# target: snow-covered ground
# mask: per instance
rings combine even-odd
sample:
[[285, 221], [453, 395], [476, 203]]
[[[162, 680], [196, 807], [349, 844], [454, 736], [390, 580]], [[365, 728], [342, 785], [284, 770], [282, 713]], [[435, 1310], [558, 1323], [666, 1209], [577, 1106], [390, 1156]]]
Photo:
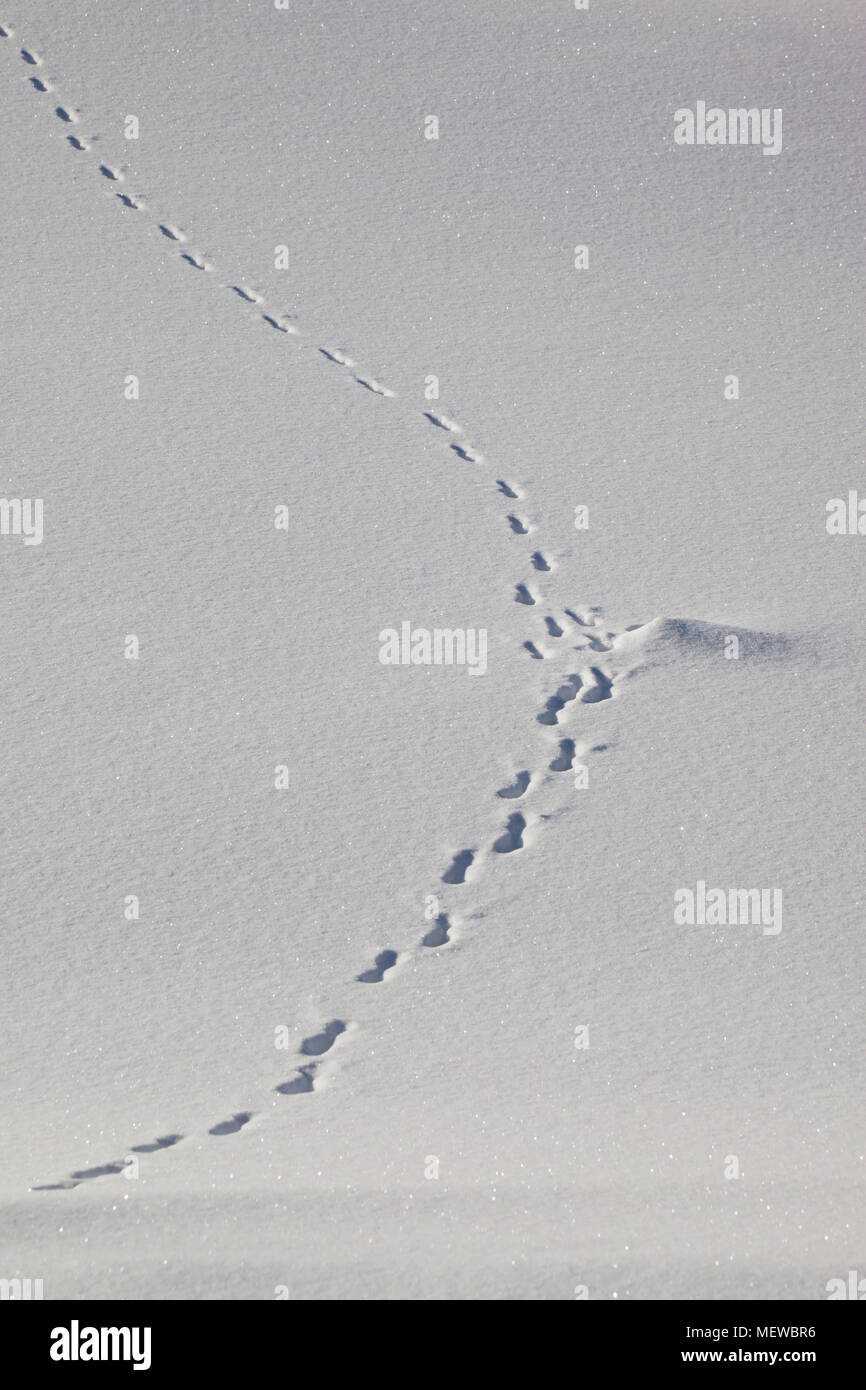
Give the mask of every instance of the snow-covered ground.
[[[132, 6], [125, 0], [10, 0], [0, 15], [3, 497], [44, 500], [42, 543], [0, 534], [4, 852], [0, 1277], [43, 1277], [46, 1298], [183, 1298], [824, 1298], [827, 1281], [863, 1266], [863, 535], [827, 533], [827, 501], [866, 491], [862, 462], [862, 8], [852, 0], [751, 0], [744, 10], [697, 0], [595, 0], [582, 12], [569, 0], [310, 0], [278, 10], [271, 0]], [[783, 110], [782, 150], [676, 145], [674, 111], [699, 103]], [[383, 665], [382, 632], [484, 631], [485, 663]], [[685, 922], [689, 891], [725, 903], [724, 920]], [[764, 889], [763, 914], [733, 925], [726, 907]]]

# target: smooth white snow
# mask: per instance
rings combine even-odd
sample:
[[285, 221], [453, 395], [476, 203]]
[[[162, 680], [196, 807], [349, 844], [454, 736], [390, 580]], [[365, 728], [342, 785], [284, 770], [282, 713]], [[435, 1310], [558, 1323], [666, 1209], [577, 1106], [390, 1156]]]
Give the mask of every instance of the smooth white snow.
[[[11, 3], [1, 13], [4, 497], [45, 501], [42, 545], [3, 534], [3, 1123], [0, 1127], [1, 1275], [44, 1278], [46, 1297], [352, 1298], [641, 1298], [824, 1298], [826, 1282], [864, 1261], [862, 1115], [862, 536], [827, 534], [825, 504], [863, 484], [858, 117], [865, 71], [856, 4], [761, 0], [733, 13], [702, 0], [571, 5], [567, 0], [308, 3], [279, 11], [264, 0], [132, 8], [122, 0]], [[673, 111], [699, 100], [784, 109], [783, 150], [675, 147]], [[675, 924], [674, 893], [698, 885], [782, 891], [783, 927]], [[381, 664], [381, 631], [485, 630], [488, 667]]]

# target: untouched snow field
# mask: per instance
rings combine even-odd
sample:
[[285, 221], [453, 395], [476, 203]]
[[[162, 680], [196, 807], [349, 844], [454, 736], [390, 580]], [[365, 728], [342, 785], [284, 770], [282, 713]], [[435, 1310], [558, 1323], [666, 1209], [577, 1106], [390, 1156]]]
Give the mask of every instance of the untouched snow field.
[[[26, 544], [8, 507], [0, 541], [4, 840], [0, 1276], [43, 1278], [46, 1298], [823, 1299], [829, 1280], [866, 1267], [863, 1135], [863, 547], [849, 493], [863, 497], [863, 12], [855, 1], [751, 0], [744, 8], [689, 2], [464, 0], [165, 3], [11, 0], [0, 13], [3, 497], [43, 500], [41, 543]], [[782, 148], [676, 145], [674, 111], [697, 104], [782, 109]], [[410, 633], [460, 630], [475, 664], [382, 664], [383, 632]], [[828, 501], [845, 501], [845, 534], [828, 533]]]

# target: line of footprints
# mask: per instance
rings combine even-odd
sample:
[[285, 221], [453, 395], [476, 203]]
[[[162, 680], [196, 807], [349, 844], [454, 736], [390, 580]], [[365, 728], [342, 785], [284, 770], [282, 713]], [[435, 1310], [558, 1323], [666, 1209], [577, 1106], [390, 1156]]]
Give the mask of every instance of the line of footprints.
[[[568, 707], [576, 703], [595, 704], [613, 697], [615, 680], [596, 665], [568, 675], [535, 716], [544, 728], [561, 727], [569, 715]], [[274, 1087], [275, 1094], [285, 1097], [311, 1093], [316, 1089], [316, 1075], [322, 1059], [354, 1025], [334, 1017], [319, 1032], [304, 1039], [299, 1047], [299, 1064], [290, 1078]], [[122, 1173], [137, 1164], [137, 1155], [150, 1154], [176, 1146], [186, 1136], [170, 1133], [147, 1143], [133, 1146], [127, 1156], [98, 1166], [74, 1171], [62, 1181], [34, 1186], [33, 1191], [70, 1190], [89, 1180]], [[577, 760], [593, 752], [605, 752], [605, 744], [588, 745], [569, 737], [548, 734], [550, 759], [545, 766], [548, 773], [571, 773]], [[429, 925], [419, 944], [421, 948], [436, 950], [453, 942], [455, 923], [440, 907], [438, 895], [430, 894], [425, 915]], [[525, 849], [530, 822], [522, 812], [515, 811], [508, 815], [500, 833], [489, 848], [492, 855], [509, 855]], [[479, 869], [482, 857], [475, 847], [456, 852], [441, 877], [441, 882], [450, 887], [465, 885]], [[372, 965], [355, 977], [356, 985], [382, 984], [398, 964], [409, 957], [389, 948], [378, 952]], [[600, 638], [600, 621], [596, 610], [582, 617], [566, 609], [566, 614], [578, 627], [591, 629], [575, 647], [576, 651], [599, 650], [595, 644], [605, 641], [605, 649], [611, 649], [617, 633], [607, 632]], [[516, 773], [513, 781], [495, 792], [498, 799], [517, 802], [545, 780], [545, 771], [535, 775], [524, 769]], [[256, 1116], [254, 1111], [240, 1111], [210, 1127], [209, 1136], [222, 1137], [237, 1134]]]
[[[569, 716], [569, 706], [603, 702], [614, 696], [615, 679], [595, 655], [612, 651], [618, 633], [604, 630], [598, 608], [583, 611], [563, 610], [560, 620], [550, 614], [542, 618], [543, 636], [523, 642], [523, 650], [535, 661], [559, 656], [560, 647], [584, 655], [584, 665], [566, 675], [535, 716], [538, 723], [548, 728], [562, 725]], [[319, 1032], [304, 1039], [299, 1047], [299, 1064], [291, 1077], [273, 1089], [280, 1097], [314, 1093], [323, 1059], [355, 1025], [334, 1017]], [[33, 1191], [67, 1190], [87, 1181], [130, 1171], [138, 1158], [177, 1146], [187, 1136], [171, 1133], [132, 1147], [125, 1157], [94, 1167], [77, 1170], [61, 1181], [34, 1186]], [[482, 453], [466, 441], [461, 426], [445, 415], [422, 410], [423, 419], [446, 436], [451, 450], [459, 459], [479, 466], [486, 462]], [[242, 280], [222, 285], [243, 303], [256, 306], [264, 323], [283, 334], [299, 335], [291, 314], [264, 311], [264, 297]], [[454, 925], [435, 895], [429, 895], [425, 915], [428, 927], [419, 944], [420, 948], [440, 949], [453, 941]], [[489, 850], [500, 857], [524, 850], [533, 825], [521, 811], [513, 811]], [[397, 394], [360, 368], [343, 349], [319, 347], [318, 352], [330, 362], [352, 373], [356, 383], [373, 395], [391, 399]], [[440, 881], [449, 887], [463, 885], [479, 871], [482, 857], [476, 847], [457, 851]], [[576, 758], [605, 749], [601, 743], [591, 749], [568, 737], [560, 739], [546, 769], [556, 774], [573, 770]], [[382, 984], [402, 959], [395, 950], [385, 948], [354, 982], [363, 985]], [[544, 773], [534, 776], [525, 770], [516, 773], [513, 783], [497, 791], [497, 798], [518, 802], [546, 778]], [[255, 1118], [254, 1111], [240, 1111], [210, 1127], [208, 1134], [218, 1138], [237, 1134]], [[514, 586], [513, 601], [531, 608], [541, 603], [532, 581], [520, 581]], [[513, 507], [505, 517], [511, 535], [528, 538], [533, 529], [531, 522]], [[497, 492], [509, 505], [526, 499], [517, 483], [495, 478]], [[155, 225], [168, 243], [183, 247], [188, 238], [176, 224], [161, 220]], [[203, 272], [214, 271], [211, 262], [198, 251], [177, 250], [181, 262]], [[551, 573], [554, 561], [537, 548], [528, 558], [535, 576]], [[80, 124], [79, 111], [68, 105], [56, 105], [54, 114], [66, 126]], [[71, 131], [66, 138], [72, 150], [87, 153], [98, 136], [85, 137]], [[120, 190], [115, 195], [125, 209], [146, 210], [143, 198]], [[97, 172], [111, 183], [124, 182], [123, 170], [100, 162]], [[19, 55], [28, 69], [42, 68], [42, 57], [23, 47]], [[38, 94], [52, 93], [52, 84], [32, 72], [27, 79]], [[0, 23], [0, 39], [13, 38], [13, 30]]]

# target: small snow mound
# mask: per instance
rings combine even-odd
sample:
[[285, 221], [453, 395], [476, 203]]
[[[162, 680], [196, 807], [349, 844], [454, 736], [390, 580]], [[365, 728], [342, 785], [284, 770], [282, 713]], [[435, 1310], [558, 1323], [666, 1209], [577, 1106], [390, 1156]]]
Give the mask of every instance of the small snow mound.
[[716, 655], [731, 647], [731, 638], [737, 638], [739, 657], [764, 659], [781, 657], [791, 648], [790, 639], [783, 634], [757, 631], [735, 626], [729, 626], [692, 619], [659, 617], [619, 635], [614, 644], [617, 652], [625, 654], [679, 652], [697, 655]]

